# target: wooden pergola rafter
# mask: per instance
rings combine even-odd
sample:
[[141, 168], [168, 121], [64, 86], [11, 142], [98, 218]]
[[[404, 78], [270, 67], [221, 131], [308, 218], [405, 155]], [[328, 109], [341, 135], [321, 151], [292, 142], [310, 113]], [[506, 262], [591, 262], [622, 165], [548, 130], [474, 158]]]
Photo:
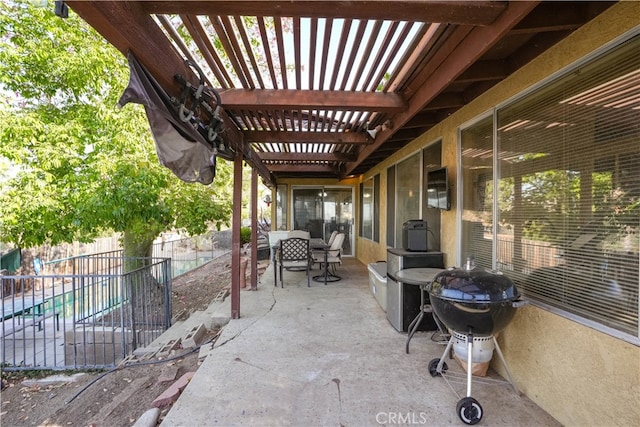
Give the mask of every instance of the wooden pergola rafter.
[[[496, 84], [610, 5], [594, 2], [481, 1], [207, 1], [168, 2], [169, 1], [68, 1], [69, 6], [123, 52], [131, 51], [170, 94], [178, 95], [180, 88], [172, 77], [177, 73], [187, 76], [194, 74], [183, 62], [186, 58], [200, 65], [210, 85], [221, 93], [225, 138], [267, 182], [275, 183], [279, 177], [309, 174], [311, 163], [320, 165], [314, 175], [339, 178], [362, 173], [396, 150]], [[380, 150], [385, 156], [374, 154]]]
[[[343, 178], [364, 173], [486, 91], [610, 6], [610, 2], [468, 1], [390, 0], [314, 1], [95, 1], [71, 0], [66, 3], [122, 53], [132, 53], [167, 94], [178, 99], [183, 88], [174, 77], [178, 73], [189, 81], [197, 81], [194, 71], [185, 59], [199, 65], [208, 85], [221, 95], [222, 138], [234, 155], [234, 206], [241, 206], [242, 162], [252, 166], [252, 219], [256, 223], [257, 175], [270, 185], [285, 177]], [[233, 209], [231, 317], [239, 318], [240, 209]], [[256, 285], [255, 245], [252, 249], [252, 288]]]

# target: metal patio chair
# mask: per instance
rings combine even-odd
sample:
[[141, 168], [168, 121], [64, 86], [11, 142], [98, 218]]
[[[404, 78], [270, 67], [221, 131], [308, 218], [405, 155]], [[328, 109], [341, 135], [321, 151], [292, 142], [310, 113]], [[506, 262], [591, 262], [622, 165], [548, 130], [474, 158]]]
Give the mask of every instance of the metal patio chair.
[[[283, 287], [283, 273], [285, 269], [306, 270], [308, 288], [310, 285], [310, 281], [309, 274], [311, 263], [309, 239], [294, 237], [280, 240], [280, 247], [277, 256], [277, 261], [279, 265], [281, 287]], [[273, 285], [277, 286], [277, 280]]]

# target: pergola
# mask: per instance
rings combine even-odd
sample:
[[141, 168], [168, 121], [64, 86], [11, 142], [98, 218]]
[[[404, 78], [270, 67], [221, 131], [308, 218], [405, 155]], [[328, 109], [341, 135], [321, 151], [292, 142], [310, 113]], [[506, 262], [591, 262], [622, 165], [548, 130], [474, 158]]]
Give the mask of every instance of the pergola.
[[[612, 2], [464, 1], [211, 1], [70, 1], [64, 2], [123, 53], [134, 55], [166, 92], [178, 100], [183, 89], [176, 75], [185, 76], [188, 81], [199, 80], [192, 64], [196, 63], [208, 85], [219, 93], [224, 141], [238, 167], [245, 161], [253, 168], [252, 197], [254, 207], [258, 174], [267, 185], [274, 185], [282, 178], [344, 178], [361, 175], [505, 78], [610, 6]], [[240, 212], [234, 213], [234, 265], [239, 266], [239, 234]], [[239, 278], [234, 277], [232, 289], [232, 317], [239, 317]], [[240, 202], [240, 189], [233, 198]]]

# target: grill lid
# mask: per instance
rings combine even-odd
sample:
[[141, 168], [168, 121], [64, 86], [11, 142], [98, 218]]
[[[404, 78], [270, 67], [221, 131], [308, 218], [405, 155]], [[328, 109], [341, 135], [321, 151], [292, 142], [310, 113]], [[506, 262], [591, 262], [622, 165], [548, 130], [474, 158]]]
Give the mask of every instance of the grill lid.
[[519, 298], [519, 294], [513, 282], [500, 272], [490, 271], [476, 266], [472, 258], [468, 258], [466, 264], [461, 268], [450, 268], [436, 276], [429, 287], [429, 295], [450, 301], [472, 303], [498, 303], [508, 301], [513, 301]]

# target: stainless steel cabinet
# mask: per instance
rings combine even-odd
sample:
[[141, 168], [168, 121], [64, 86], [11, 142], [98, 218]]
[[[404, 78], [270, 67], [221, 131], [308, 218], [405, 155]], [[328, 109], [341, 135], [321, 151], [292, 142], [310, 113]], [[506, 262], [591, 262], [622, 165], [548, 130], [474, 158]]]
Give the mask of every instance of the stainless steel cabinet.
[[[387, 318], [394, 328], [401, 332], [406, 332], [411, 321], [416, 317], [420, 310], [420, 290], [418, 286], [402, 283], [397, 278], [397, 272], [406, 268], [418, 268], [423, 267], [444, 268], [444, 258], [442, 252], [423, 252], [409, 251], [399, 248], [389, 248], [387, 252]], [[425, 316], [418, 330], [436, 330], [437, 327], [431, 316]]]

